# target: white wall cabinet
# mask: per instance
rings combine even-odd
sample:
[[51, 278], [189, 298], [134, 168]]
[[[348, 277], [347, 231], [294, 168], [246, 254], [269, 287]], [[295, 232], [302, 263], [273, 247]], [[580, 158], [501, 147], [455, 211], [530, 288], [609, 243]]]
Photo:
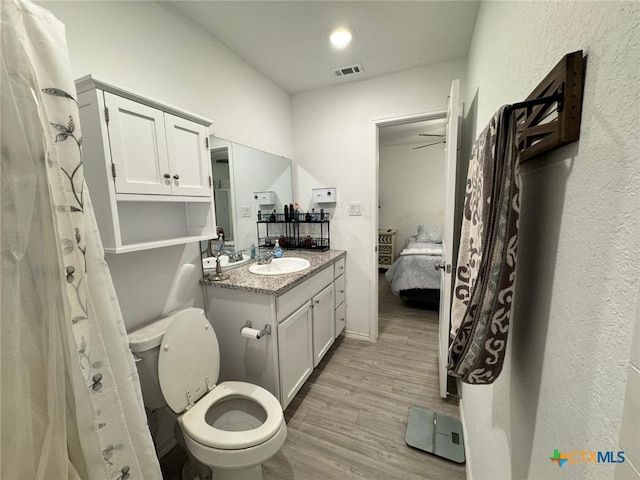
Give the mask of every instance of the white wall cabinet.
[[208, 151], [208, 128], [211, 122], [204, 118], [132, 92], [88, 75], [76, 81], [83, 142], [83, 164], [86, 182], [89, 187], [104, 248], [107, 253], [121, 253], [191, 242], [215, 237], [215, 215], [210, 177], [210, 163]]
[[311, 374], [314, 367], [314, 354], [312, 350], [312, 312], [311, 305], [307, 303], [278, 325], [278, 352], [280, 361], [280, 374], [281, 400], [283, 405], [287, 406]]

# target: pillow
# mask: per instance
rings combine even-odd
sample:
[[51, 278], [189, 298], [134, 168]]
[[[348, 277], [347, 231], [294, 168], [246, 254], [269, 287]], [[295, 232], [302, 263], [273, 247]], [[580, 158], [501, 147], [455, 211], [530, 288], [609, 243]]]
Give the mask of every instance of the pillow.
[[424, 243], [442, 243], [442, 237], [443, 233], [442, 226], [438, 225], [433, 225], [425, 227], [423, 225], [419, 225], [417, 231], [418, 229], [417, 241]]

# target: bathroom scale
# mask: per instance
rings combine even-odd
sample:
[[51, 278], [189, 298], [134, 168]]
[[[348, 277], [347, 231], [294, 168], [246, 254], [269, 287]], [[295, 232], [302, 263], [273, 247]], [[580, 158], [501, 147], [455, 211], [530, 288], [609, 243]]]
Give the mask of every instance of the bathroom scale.
[[457, 463], [465, 463], [465, 457], [462, 428], [461, 422], [455, 418], [437, 413], [418, 407], [410, 407], [405, 440], [408, 445], [414, 448], [439, 456]]

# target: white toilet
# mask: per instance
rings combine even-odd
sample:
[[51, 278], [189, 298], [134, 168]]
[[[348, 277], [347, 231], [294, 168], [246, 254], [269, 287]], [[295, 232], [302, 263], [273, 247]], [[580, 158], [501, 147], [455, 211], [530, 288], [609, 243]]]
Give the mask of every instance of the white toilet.
[[216, 385], [219, 372], [219, 345], [214, 331], [201, 309], [188, 308], [129, 332], [129, 342], [138, 368], [145, 404], [149, 408], [157, 408], [167, 405], [177, 414], [187, 448], [192, 456], [211, 468], [213, 480], [239, 479], [244, 480], [262, 479], [262, 463], [274, 455], [284, 443], [287, 431], [281, 406], [278, 400], [264, 388], [244, 382], [227, 381]]

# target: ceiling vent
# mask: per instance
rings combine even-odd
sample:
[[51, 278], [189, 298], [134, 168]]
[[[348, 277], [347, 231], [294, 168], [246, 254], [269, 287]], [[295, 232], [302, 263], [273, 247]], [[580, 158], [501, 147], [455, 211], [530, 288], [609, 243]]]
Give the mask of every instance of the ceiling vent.
[[358, 63], [356, 64], [340, 67], [333, 70], [334, 76], [339, 77], [356, 74], [362, 73], [364, 71], [362, 65]]

